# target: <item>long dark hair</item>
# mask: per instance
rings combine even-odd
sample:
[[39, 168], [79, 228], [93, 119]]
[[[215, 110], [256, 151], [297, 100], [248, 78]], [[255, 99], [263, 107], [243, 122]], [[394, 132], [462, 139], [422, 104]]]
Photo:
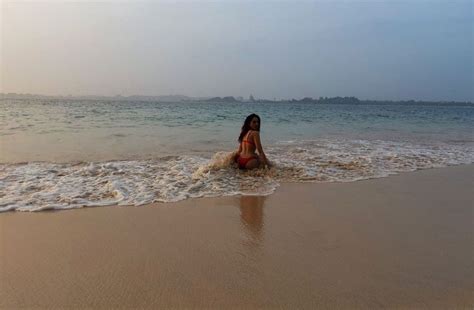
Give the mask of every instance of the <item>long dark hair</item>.
[[257, 130], [258, 132], [260, 129], [261, 121], [259, 116], [258, 115], [253, 113], [246, 117], [246, 118], [242, 127], [241, 132], [238, 139], [239, 142], [242, 142], [243, 139], [247, 133], [250, 129], [250, 124], [253, 118], [255, 117], [257, 118], [259, 122], [259, 126]]

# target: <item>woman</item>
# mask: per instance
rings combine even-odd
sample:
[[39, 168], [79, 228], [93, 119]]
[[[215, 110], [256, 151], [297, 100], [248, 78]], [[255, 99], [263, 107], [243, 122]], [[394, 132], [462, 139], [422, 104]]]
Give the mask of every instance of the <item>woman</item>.
[[[238, 140], [240, 143], [235, 159], [240, 169], [251, 169], [266, 166], [272, 166], [266, 157], [261, 144], [259, 132], [260, 128], [260, 117], [255, 114], [251, 114], [246, 118], [244, 123]], [[256, 151], [258, 151], [258, 156], [256, 152]]]

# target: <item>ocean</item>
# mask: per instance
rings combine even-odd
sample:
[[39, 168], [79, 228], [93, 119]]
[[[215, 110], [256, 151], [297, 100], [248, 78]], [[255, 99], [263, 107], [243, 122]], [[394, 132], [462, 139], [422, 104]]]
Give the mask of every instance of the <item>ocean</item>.
[[[210, 197], [234, 195], [269, 195], [283, 182], [350, 182], [422, 169], [474, 163], [474, 105], [438, 104], [322, 104], [291, 102], [253, 103], [214, 103], [192, 102], [170, 103], [160, 102], [32, 99], [26, 100], [2, 99], [0, 103], [0, 211], [33, 211], [113, 205], [140, 205], [156, 202], [170, 202], [196, 197]], [[237, 170], [232, 161], [232, 152], [238, 148], [237, 138], [245, 116], [256, 112], [261, 118], [261, 140], [268, 158], [275, 164], [274, 168], [249, 171]]]

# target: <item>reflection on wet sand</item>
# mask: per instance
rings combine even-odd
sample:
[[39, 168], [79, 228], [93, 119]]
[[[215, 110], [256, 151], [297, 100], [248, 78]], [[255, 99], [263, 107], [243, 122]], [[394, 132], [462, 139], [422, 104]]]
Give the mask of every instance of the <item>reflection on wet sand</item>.
[[266, 197], [264, 196], [244, 196], [244, 195], [240, 197], [240, 217], [244, 232], [247, 238], [247, 242], [256, 246], [260, 246], [263, 236], [264, 221], [264, 217], [263, 208]]

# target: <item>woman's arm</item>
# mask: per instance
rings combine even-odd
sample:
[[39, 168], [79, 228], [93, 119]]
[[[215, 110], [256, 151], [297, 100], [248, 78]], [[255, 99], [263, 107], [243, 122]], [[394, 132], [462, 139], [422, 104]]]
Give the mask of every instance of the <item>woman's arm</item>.
[[265, 165], [269, 166], [271, 165], [264, 152], [261, 143], [259, 132], [255, 132], [253, 136], [255, 145], [256, 145], [256, 148], [262, 160]]

